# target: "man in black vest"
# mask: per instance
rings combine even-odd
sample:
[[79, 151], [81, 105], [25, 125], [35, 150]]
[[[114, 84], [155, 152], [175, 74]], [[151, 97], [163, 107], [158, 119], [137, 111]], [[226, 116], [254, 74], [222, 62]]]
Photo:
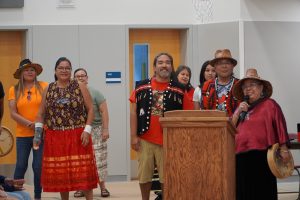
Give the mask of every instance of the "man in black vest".
[[172, 56], [167, 53], [159, 53], [154, 59], [153, 67], [154, 75], [151, 79], [142, 80], [137, 85], [130, 98], [131, 105], [130, 114], [131, 142], [132, 149], [136, 150], [139, 158], [138, 175], [142, 197], [143, 200], [149, 200], [153, 174], [155, 164], [158, 170], [161, 184], [163, 184], [163, 131], [158, 119], [163, 116], [164, 112], [172, 110], [178, 110], [183, 108], [183, 103], [185, 94], [182, 86], [173, 80], [172, 76], [174, 73], [173, 60]]

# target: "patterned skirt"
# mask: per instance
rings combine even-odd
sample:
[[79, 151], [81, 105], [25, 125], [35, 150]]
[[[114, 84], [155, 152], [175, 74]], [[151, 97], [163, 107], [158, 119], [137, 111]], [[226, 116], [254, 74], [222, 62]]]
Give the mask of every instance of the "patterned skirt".
[[104, 181], [106, 181], [107, 175], [108, 174], [107, 167], [107, 142], [102, 139], [102, 127], [100, 126], [94, 126], [92, 130], [92, 134], [93, 147], [96, 161], [96, 165], [99, 178], [99, 182]]
[[89, 144], [84, 147], [81, 143], [81, 135], [83, 131], [83, 127], [70, 130], [46, 130], [44, 140], [44, 149], [42, 167], [42, 174], [41, 179], [43, 191], [48, 192], [65, 192], [77, 190], [90, 190], [97, 187], [98, 179], [91, 137]]

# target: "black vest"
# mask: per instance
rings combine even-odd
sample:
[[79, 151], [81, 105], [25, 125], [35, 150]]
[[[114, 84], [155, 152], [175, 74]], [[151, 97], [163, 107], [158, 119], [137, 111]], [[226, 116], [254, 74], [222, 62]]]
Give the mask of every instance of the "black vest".
[[[137, 84], [135, 89], [136, 93], [136, 99], [137, 105], [136, 112], [138, 121], [137, 126], [137, 134], [139, 135], [143, 135], [149, 129], [151, 116], [151, 109], [152, 105], [153, 95], [151, 84], [151, 79], [146, 79], [141, 81]], [[175, 81], [171, 80], [167, 89], [163, 91], [163, 113], [167, 111], [176, 110], [182, 110], [183, 106], [184, 87], [182, 85]]]

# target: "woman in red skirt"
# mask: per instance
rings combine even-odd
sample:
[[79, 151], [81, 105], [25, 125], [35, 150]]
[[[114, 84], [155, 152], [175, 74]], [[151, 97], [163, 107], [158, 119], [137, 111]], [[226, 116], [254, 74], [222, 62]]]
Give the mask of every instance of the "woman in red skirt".
[[84, 191], [87, 200], [92, 200], [93, 196], [92, 189], [97, 187], [97, 175], [95, 161], [93, 153], [91, 137], [91, 125], [93, 118], [93, 114], [92, 101], [89, 93], [85, 85], [71, 79], [72, 64], [67, 58], [63, 57], [58, 59], [55, 66], [55, 82], [51, 83], [45, 91], [43, 95], [42, 104], [40, 108], [35, 127], [35, 132], [34, 145], [38, 146], [42, 135], [43, 127], [45, 128], [44, 143], [44, 151], [42, 165], [42, 185], [45, 192], [60, 192], [62, 200], [69, 200], [69, 191], [80, 190]]

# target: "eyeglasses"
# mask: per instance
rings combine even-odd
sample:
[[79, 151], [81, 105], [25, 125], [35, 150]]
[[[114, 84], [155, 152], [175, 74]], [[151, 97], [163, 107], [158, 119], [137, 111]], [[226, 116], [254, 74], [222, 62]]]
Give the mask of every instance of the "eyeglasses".
[[73, 69], [70, 67], [57, 67], [57, 70], [60, 71], [70, 71]]
[[32, 92], [30, 91], [28, 91], [27, 94], [27, 100], [30, 101], [31, 100], [31, 96]]
[[251, 82], [253, 83], [250, 83], [246, 85], [244, 85], [246, 84], [242, 85], [242, 90], [246, 90], [248, 88], [253, 88], [261, 84], [256, 82], [255, 82]]
[[87, 77], [87, 75], [79, 75], [74, 77], [78, 79]]

